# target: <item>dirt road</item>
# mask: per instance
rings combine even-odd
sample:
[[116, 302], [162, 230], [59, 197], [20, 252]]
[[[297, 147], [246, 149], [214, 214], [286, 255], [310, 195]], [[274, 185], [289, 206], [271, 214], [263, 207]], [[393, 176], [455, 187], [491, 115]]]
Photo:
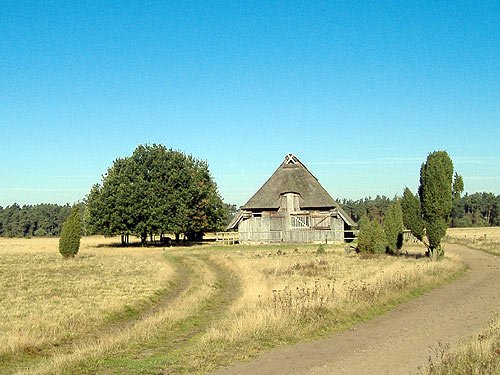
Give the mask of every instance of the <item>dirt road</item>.
[[216, 375], [233, 374], [315, 374], [419, 374], [419, 367], [427, 364], [429, 356], [440, 344], [451, 345], [481, 329], [500, 309], [500, 258], [479, 251], [456, 245], [447, 245], [447, 251], [458, 253], [470, 267], [465, 275], [452, 283], [436, 289], [416, 299], [400, 305], [393, 310], [368, 322], [359, 325], [352, 329], [326, 339], [291, 346], [266, 353], [248, 363], [240, 363], [218, 371]]

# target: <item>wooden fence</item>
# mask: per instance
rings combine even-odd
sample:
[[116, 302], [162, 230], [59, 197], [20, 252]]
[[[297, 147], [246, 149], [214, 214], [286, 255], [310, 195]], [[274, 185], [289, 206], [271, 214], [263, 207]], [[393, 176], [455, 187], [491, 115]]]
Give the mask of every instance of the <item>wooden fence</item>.
[[[297, 243], [302, 242], [306, 243], [317, 242], [338, 242], [340, 238], [340, 234], [343, 232], [345, 242], [353, 242], [356, 238], [359, 230], [330, 231], [322, 230], [314, 230], [291, 231], [279, 231], [257, 232], [219, 232], [215, 233], [215, 238], [216, 242], [226, 245], [232, 245], [238, 243], [252, 242], [255, 243], [278, 243], [282, 242]], [[419, 242], [409, 230], [403, 230], [403, 238], [405, 242], [410, 242], [414, 243]]]
[[239, 240], [239, 233], [237, 232], [218, 232], [216, 233], [215, 234], [215, 238], [216, 242], [220, 243], [223, 245], [232, 245], [236, 244]]
[[321, 242], [323, 243], [344, 241], [348, 242], [352, 241], [356, 238], [357, 230], [338, 231], [322, 230], [318, 230], [308, 229], [310, 230], [288, 231], [277, 231], [255, 232], [220, 232], [216, 233], [216, 242], [224, 244], [247, 243], [279, 243], [283, 242], [290, 243], [316, 243]]

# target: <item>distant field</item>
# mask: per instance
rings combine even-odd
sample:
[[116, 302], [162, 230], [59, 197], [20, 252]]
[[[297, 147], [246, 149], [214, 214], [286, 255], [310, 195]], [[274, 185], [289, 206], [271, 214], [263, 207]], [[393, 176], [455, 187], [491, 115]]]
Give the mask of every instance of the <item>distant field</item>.
[[496, 255], [500, 255], [500, 227], [481, 227], [477, 228], [448, 228], [445, 240], [451, 243], [456, 243], [465, 245], [470, 247], [488, 252]]
[[[252, 356], [263, 350], [289, 343], [315, 338], [347, 327], [381, 313], [396, 304], [443, 282], [464, 269], [461, 260], [449, 253], [444, 260], [437, 262], [424, 258], [383, 256], [366, 259], [345, 250], [344, 245], [328, 245], [324, 254], [317, 253], [318, 245], [244, 246], [203, 246], [163, 248], [121, 248], [112, 246], [120, 240], [92, 237], [83, 239], [80, 252], [75, 259], [64, 260], [57, 251], [57, 239], [0, 239], [0, 373], [48, 374], [67, 373], [143, 374], [172, 373], [205, 373], [221, 365]], [[409, 253], [426, 251], [413, 244]]]

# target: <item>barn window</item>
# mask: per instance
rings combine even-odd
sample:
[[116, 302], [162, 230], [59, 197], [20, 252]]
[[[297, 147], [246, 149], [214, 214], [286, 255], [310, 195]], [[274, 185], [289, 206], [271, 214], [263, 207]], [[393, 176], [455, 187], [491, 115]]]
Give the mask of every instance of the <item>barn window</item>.
[[292, 216], [291, 217], [291, 227], [294, 228], [310, 228], [310, 216], [306, 215], [294, 215]]
[[300, 195], [297, 193], [290, 192], [286, 193], [281, 194], [281, 201], [280, 210], [282, 210], [290, 212], [295, 212], [300, 211], [299, 199]]

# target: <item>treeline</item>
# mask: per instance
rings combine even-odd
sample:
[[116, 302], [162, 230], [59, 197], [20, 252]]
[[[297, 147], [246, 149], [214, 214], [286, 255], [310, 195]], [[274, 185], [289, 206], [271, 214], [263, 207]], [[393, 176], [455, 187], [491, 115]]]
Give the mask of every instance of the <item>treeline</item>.
[[473, 227], [496, 226], [500, 226], [500, 195], [496, 196], [492, 193], [486, 192], [481, 193], [467, 194], [459, 199], [454, 199], [451, 214], [451, 227]]
[[[16, 203], [4, 208], [0, 205], [0, 237], [56, 237], [60, 235], [62, 225], [70, 215], [71, 209], [71, 205], [46, 204], [26, 205], [20, 206]], [[225, 226], [230, 222], [237, 211], [237, 205], [224, 203], [223, 202], [224, 222]], [[80, 203], [81, 213], [85, 213], [86, 207], [84, 203]], [[84, 233], [89, 234], [90, 232], [88, 228], [84, 228]]]
[[72, 208], [68, 205], [47, 204], [27, 205], [20, 206], [15, 203], [4, 208], [0, 206], [0, 236], [7, 237], [32, 237], [55, 236], [59, 236], [62, 225], [69, 215]]
[[[449, 222], [450, 227], [469, 227], [500, 226], [500, 195], [496, 196], [492, 193], [488, 192], [479, 192], [468, 195], [467, 193], [463, 196], [453, 198], [453, 204]], [[383, 219], [391, 203], [400, 198], [397, 196], [391, 199], [385, 196], [377, 195], [375, 198], [369, 197], [356, 200], [348, 199], [344, 199], [339, 201], [343, 209], [357, 222], [364, 216], [368, 216], [371, 220], [376, 220], [383, 224]]]
[[339, 202], [342, 207], [350, 216], [355, 222], [359, 222], [361, 218], [365, 216], [382, 224], [383, 218], [392, 202], [399, 197], [389, 198], [383, 195], [378, 195], [374, 198], [370, 197], [362, 198], [357, 200], [345, 199], [340, 200]]
[[[4, 208], [0, 206], [0, 237], [30, 237], [59, 236], [62, 224], [69, 216], [71, 209], [70, 205], [47, 204], [27, 205], [20, 206], [15, 203]], [[466, 194], [462, 197], [453, 199], [453, 205], [451, 214], [450, 227], [467, 227], [500, 226], [500, 195], [496, 196], [492, 193], [483, 192], [479, 193]], [[344, 210], [357, 222], [364, 216], [382, 223], [389, 207], [398, 197], [390, 198], [378, 195], [374, 197], [368, 197], [356, 200], [344, 199], [339, 202]], [[223, 203], [222, 209], [225, 225], [231, 220], [237, 210], [235, 205]], [[80, 211], [85, 212], [85, 207]], [[88, 228], [84, 232], [89, 233]]]

